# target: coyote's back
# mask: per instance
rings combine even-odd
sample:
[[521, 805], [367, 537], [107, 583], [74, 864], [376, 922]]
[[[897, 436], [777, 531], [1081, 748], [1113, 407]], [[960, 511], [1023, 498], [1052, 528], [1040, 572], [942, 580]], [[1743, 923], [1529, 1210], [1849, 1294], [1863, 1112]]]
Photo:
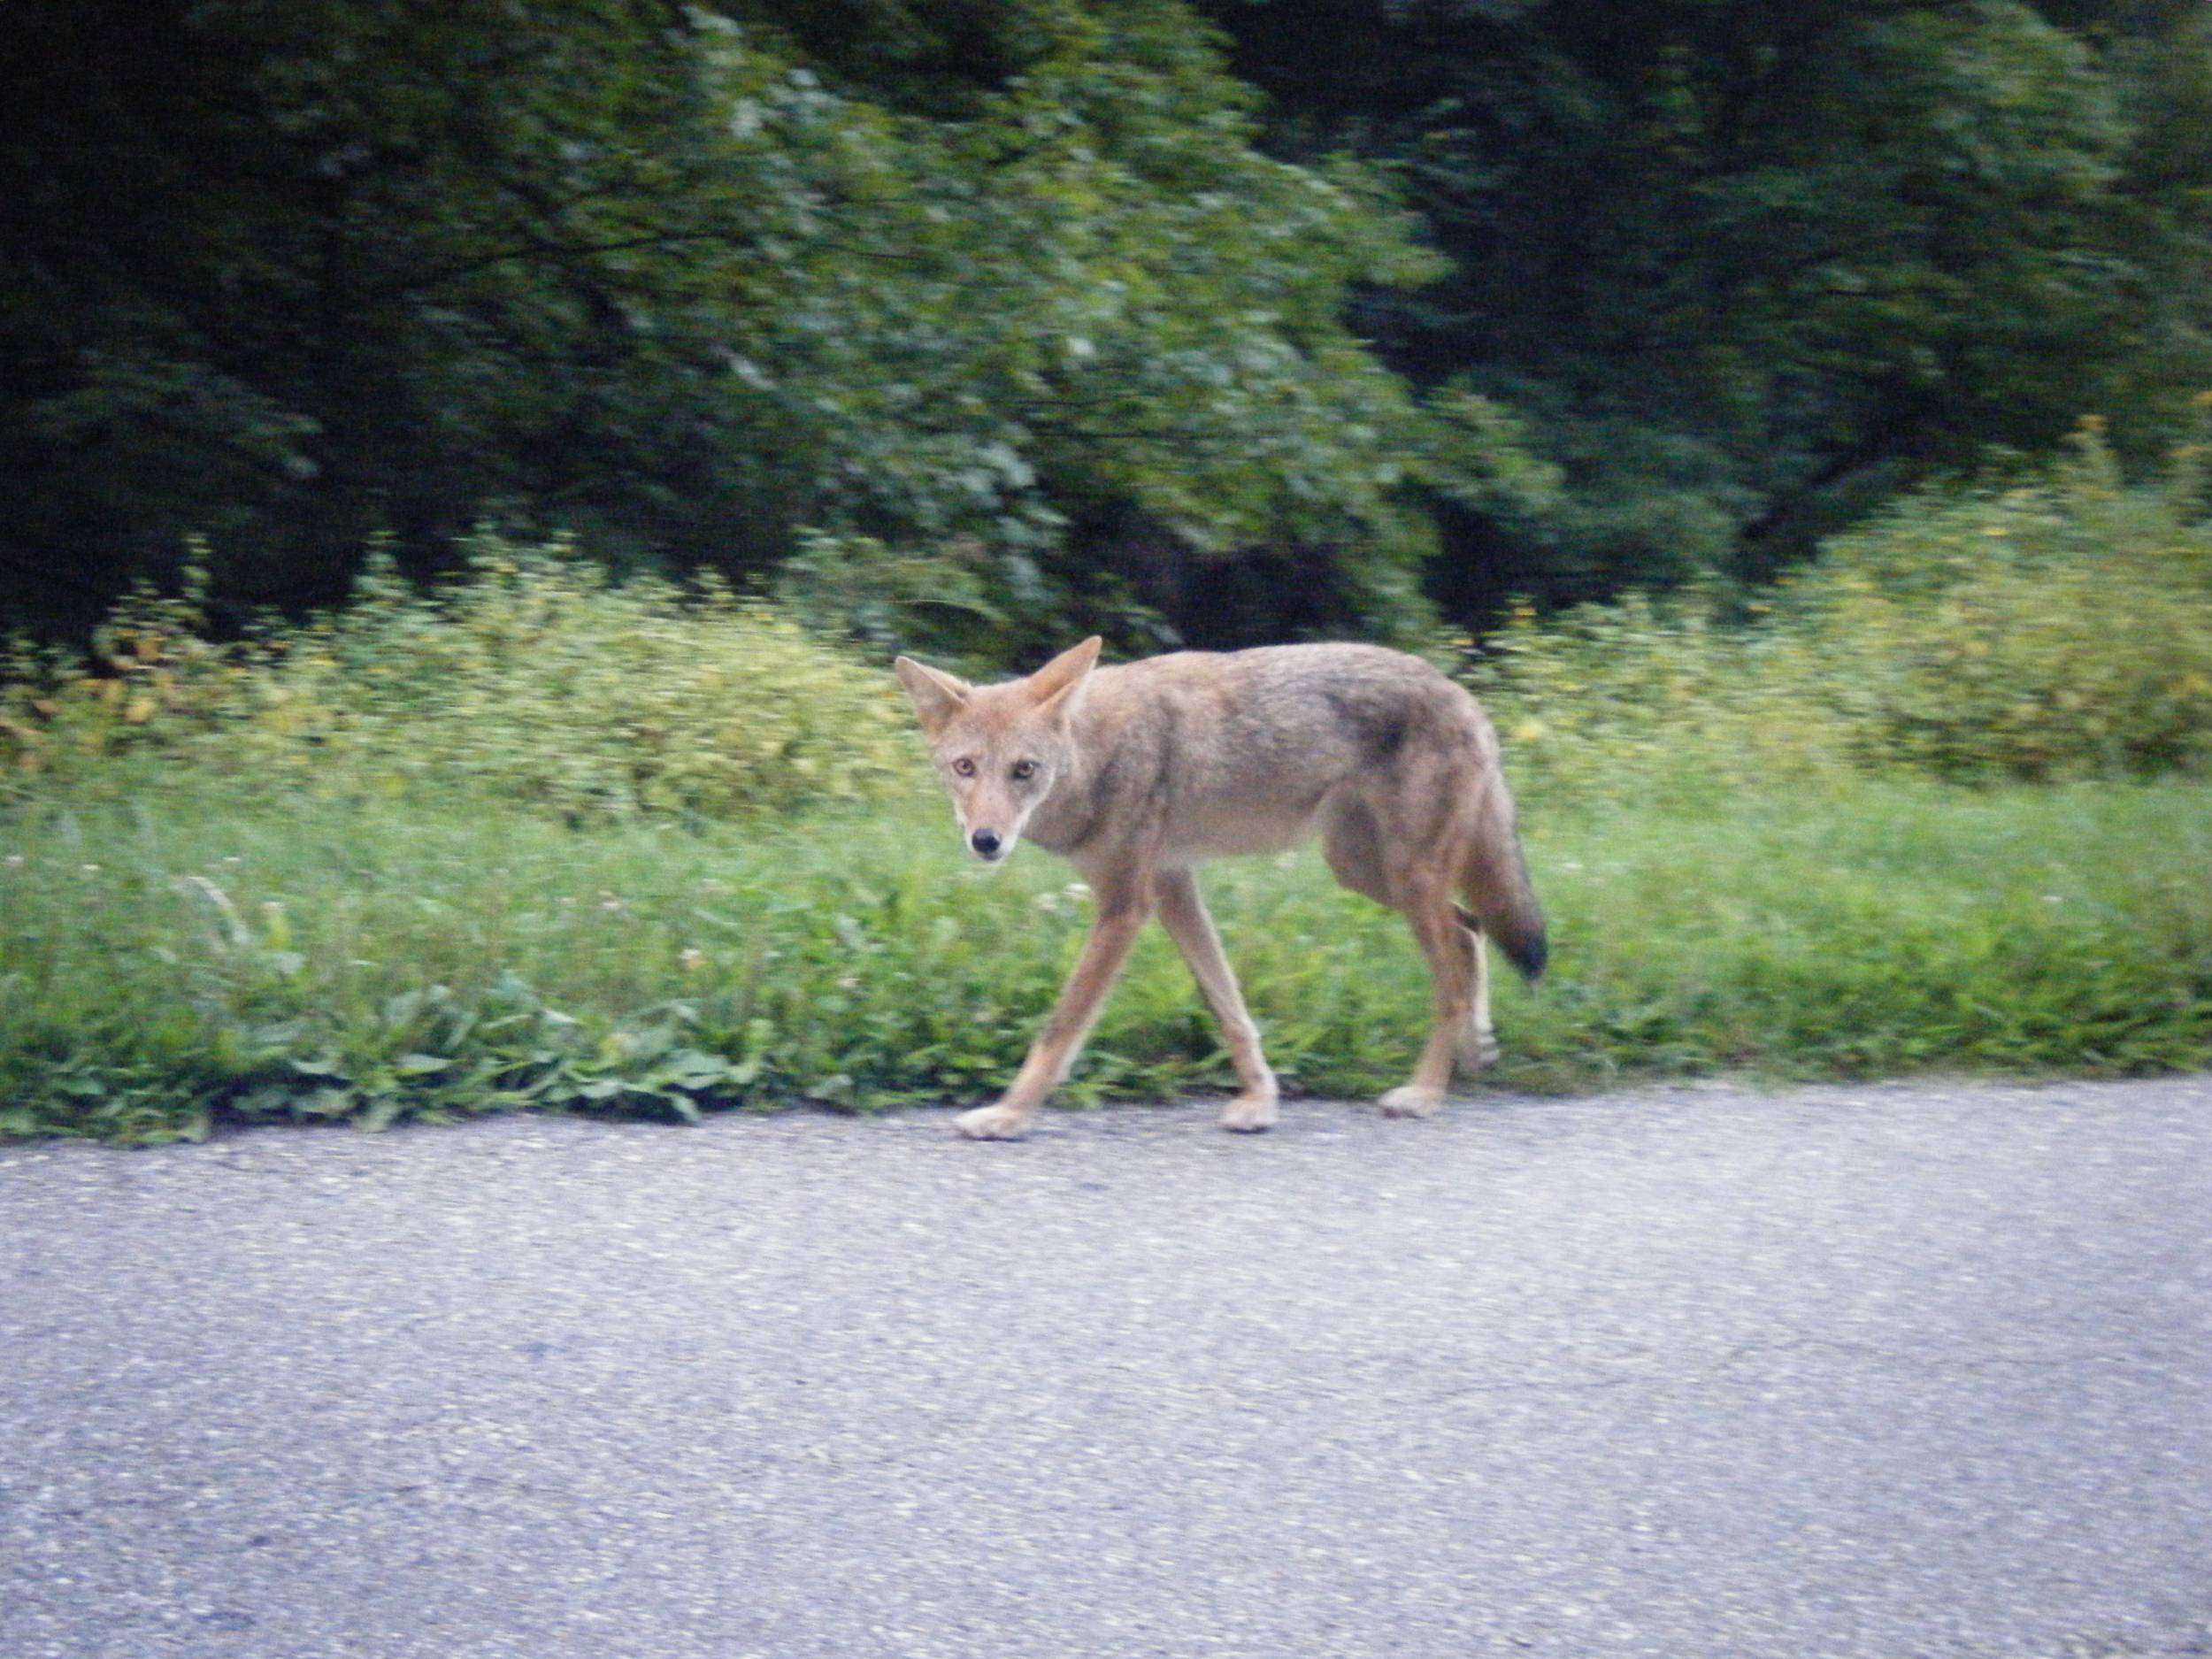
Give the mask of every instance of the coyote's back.
[[1278, 851], [1319, 834], [1330, 869], [1341, 884], [1403, 912], [1427, 958], [1437, 987], [1436, 1026], [1411, 1083], [1385, 1097], [1386, 1110], [1426, 1112], [1440, 1100], [1455, 1054], [1471, 1069], [1494, 1055], [1481, 941], [1486, 933], [1532, 979], [1547, 960], [1545, 925], [1525, 869], [1494, 730], [1472, 695], [1418, 659], [1378, 647], [1346, 644], [1272, 647], [1225, 654], [1181, 653], [1094, 670], [1098, 641], [1086, 641], [1025, 680], [978, 688], [906, 659], [898, 664], [971, 845], [986, 859], [1003, 857], [1022, 834], [1074, 862], [1099, 896], [1099, 927], [1054, 1017], [1005, 1102], [963, 1120], [972, 1134], [1015, 1133], [1070, 1062], [1137, 926], [1156, 912], [1177, 939], [1226, 1032], [1245, 1090], [1228, 1115], [1233, 1127], [1262, 1127], [1273, 1118], [1273, 1083], [1190, 874], [1209, 856]]
[[1118, 814], [1141, 833], [1157, 813], [1161, 857], [1188, 862], [1226, 854], [1276, 852], [1322, 833], [1339, 880], [1387, 904], [1445, 878], [1525, 974], [1539, 974], [1546, 958], [1545, 927], [1519, 852], [1514, 805], [1503, 776], [1494, 728], [1472, 695], [1417, 657], [1359, 643], [1268, 647], [1232, 653], [1178, 653], [1094, 672], [1077, 730], [1078, 747], [1104, 761], [1090, 788], [1074, 787], [1031, 835], [1052, 851], [1074, 852], [1064, 833]]

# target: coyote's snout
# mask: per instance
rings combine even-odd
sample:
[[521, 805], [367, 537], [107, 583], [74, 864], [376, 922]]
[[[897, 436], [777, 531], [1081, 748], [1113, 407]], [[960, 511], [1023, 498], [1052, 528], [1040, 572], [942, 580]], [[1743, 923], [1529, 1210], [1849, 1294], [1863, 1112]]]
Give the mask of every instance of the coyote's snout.
[[1317, 834], [1338, 881], [1405, 915], [1434, 979], [1433, 1026], [1409, 1082], [1381, 1097], [1387, 1114], [1426, 1116], [1441, 1103], [1455, 1060], [1472, 1071], [1494, 1058], [1483, 940], [1489, 935], [1532, 980], [1546, 963], [1545, 924], [1527, 877], [1492, 725], [1471, 695], [1417, 659], [1380, 648], [1355, 645], [1285, 646], [1224, 654], [1181, 653], [1101, 669], [1093, 637], [1023, 680], [980, 687], [902, 657], [894, 666], [917, 711], [968, 847], [985, 861], [1002, 860], [1023, 837], [1070, 859], [1094, 891], [1097, 923], [1057, 1003], [1005, 1096], [956, 1120], [971, 1137], [1018, 1138], [1038, 1105], [1067, 1074], [1141, 925], [1156, 914], [1177, 942], [1222, 1028], [1241, 1087], [1221, 1118], [1233, 1130], [1263, 1130], [1276, 1121], [1277, 1086], [1195, 884], [1194, 866], [1216, 855], [1276, 852]]

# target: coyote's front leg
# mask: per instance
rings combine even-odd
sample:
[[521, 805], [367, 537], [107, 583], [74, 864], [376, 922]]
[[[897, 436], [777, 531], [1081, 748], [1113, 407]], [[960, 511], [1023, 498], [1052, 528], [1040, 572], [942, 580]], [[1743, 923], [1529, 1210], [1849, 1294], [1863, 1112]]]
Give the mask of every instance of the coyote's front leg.
[[1240, 1086], [1239, 1094], [1225, 1107], [1219, 1121], [1225, 1129], [1248, 1133], [1270, 1129], [1278, 1120], [1278, 1084], [1263, 1056], [1257, 1029], [1250, 1017], [1190, 869], [1163, 870], [1157, 882], [1160, 918], [1184, 956], [1222, 1031]]
[[962, 1133], [978, 1139], [1018, 1139], [1025, 1134], [1034, 1110], [1069, 1072], [1149, 912], [1147, 903], [1133, 893], [1109, 904], [1102, 894], [1102, 911], [1062, 994], [1010, 1087], [996, 1104], [964, 1112], [955, 1121]]

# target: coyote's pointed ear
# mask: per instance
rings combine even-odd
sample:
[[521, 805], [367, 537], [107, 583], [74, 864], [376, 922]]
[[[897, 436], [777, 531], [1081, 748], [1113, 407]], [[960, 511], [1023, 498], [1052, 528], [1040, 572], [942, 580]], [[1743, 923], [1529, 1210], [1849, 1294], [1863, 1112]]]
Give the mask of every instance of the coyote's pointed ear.
[[972, 687], [962, 680], [902, 656], [895, 660], [894, 670], [910, 699], [926, 733], [934, 734], [964, 705]]
[[1054, 719], [1064, 720], [1072, 711], [1103, 644], [1100, 636], [1092, 636], [1053, 659], [1026, 679], [1025, 686], [1030, 697], [1038, 709]]

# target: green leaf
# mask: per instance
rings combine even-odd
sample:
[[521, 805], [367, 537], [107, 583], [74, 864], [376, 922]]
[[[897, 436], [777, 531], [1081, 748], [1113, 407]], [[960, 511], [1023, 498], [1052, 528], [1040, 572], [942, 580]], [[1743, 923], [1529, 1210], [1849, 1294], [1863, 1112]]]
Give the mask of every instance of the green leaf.
[[384, 1095], [373, 1101], [356, 1120], [360, 1128], [370, 1133], [380, 1133], [389, 1127], [402, 1114], [405, 1109], [404, 1102], [398, 1094]]

